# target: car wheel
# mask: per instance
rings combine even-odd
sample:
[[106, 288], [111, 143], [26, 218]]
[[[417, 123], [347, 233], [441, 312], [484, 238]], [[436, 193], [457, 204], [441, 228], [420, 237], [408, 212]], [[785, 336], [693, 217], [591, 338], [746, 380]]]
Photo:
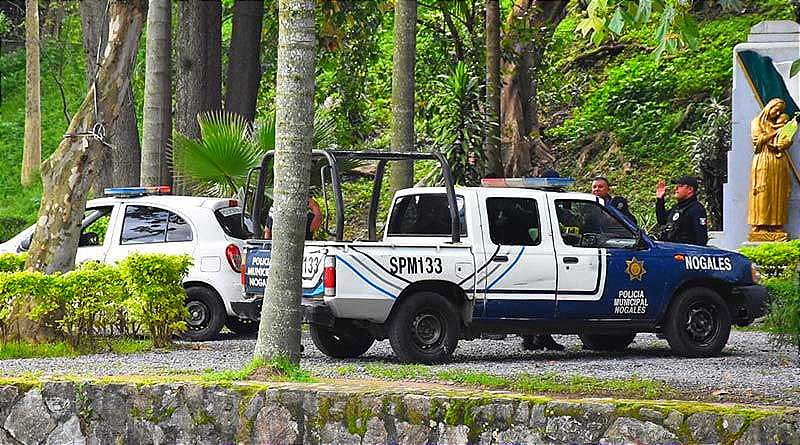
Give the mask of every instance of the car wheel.
[[226, 318], [225, 325], [226, 327], [233, 332], [240, 335], [251, 335], [257, 333], [259, 328], [259, 321], [255, 320], [240, 318], [236, 316], [229, 316]]
[[346, 321], [337, 321], [333, 327], [311, 324], [309, 328], [311, 338], [316, 347], [327, 356], [335, 358], [353, 358], [358, 357], [365, 353], [371, 347], [375, 340], [373, 335], [368, 330], [354, 326], [352, 322]]
[[580, 334], [579, 337], [583, 344], [584, 349], [599, 351], [620, 351], [626, 349], [633, 341], [637, 333], [629, 333], [627, 334]]
[[392, 317], [389, 328], [389, 338], [393, 351], [400, 361], [408, 363], [419, 363], [428, 364], [444, 362], [448, 359], [457, 346], [460, 324], [459, 314], [451, 302], [441, 295], [431, 292], [420, 292], [410, 296], [402, 302]]
[[193, 286], [186, 289], [187, 296], [186, 301], [186, 305], [189, 315], [187, 322], [188, 327], [182, 336], [185, 339], [193, 341], [205, 341], [214, 338], [220, 331], [225, 321], [226, 313], [224, 305], [217, 295], [211, 290], [207, 288], [199, 286]]
[[707, 357], [717, 355], [726, 345], [730, 332], [731, 325], [730, 316], [727, 306], [720, 296], [713, 290], [706, 288], [691, 288], [678, 295], [671, 305], [664, 324], [665, 336], [671, 348], [676, 354], [687, 357]]

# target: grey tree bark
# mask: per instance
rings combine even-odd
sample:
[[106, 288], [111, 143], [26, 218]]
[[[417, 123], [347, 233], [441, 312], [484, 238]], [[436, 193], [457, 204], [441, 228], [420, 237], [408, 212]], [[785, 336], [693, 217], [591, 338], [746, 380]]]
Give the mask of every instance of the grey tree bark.
[[171, 24], [172, 10], [170, 0], [150, 0], [147, 16], [146, 53], [143, 124], [140, 183], [144, 185], [168, 185], [172, 183], [172, 176], [169, 168], [167, 147], [170, 143], [172, 130], [171, 57]]
[[21, 173], [21, 184], [25, 186], [29, 185], [38, 177], [41, 164], [41, 103], [40, 80], [40, 46], [38, 0], [26, 0], [25, 4], [26, 52], [26, 109], [24, 129], [23, 158]]
[[[410, 152], [415, 150], [414, 116], [415, 112], [415, 85], [416, 33], [417, 5], [416, 0], [395, 0], [394, 44], [392, 82], [392, 128], [391, 151], [396, 152]], [[397, 190], [410, 187], [413, 183], [413, 163], [409, 161], [394, 162], [392, 168], [390, 182], [390, 189], [392, 193]]]
[[276, 96], [276, 150], [274, 168], [274, 210], [272, 261], [262, 309], [258, 338], [255, 349], [255, 358], [266, 360], [285, 358], [297, 364], [300, 358], [301, 314], [300, 301], [302, 290], [302, 263], [307, 211], [308, 190], [311, 166], [311, 151], [313, 147], [316, 38], [315, 29], [314, 0], [279, 0], [279, 33]]
[[[201, 135], [197, 118], [204, 106], [203, 75], [205, 68], [205, 20], [200, 0], [186, 0], [178, 3], [179, 15], [177, 37], [177, 62], [175, 127], [175, 131], [193, 139], [199, 140]], [[176, 193], [182, 194], [188, 191], [189, 187], [184, 178], [174, 177]]]
[[250, 122], [254, 121], [257, 95], [261, 76], [260, 57], [260, 44], [264, 10], [264, 1], [240, 1], [235, 3], [230, 49], [229, 53], [230, 57], [229, 61], [225, 102], [225, 109], [239, 114]]
[[486, 51], [486, 136], [484, 146], [484, 156], [486, 160], [485, 173], [497, 175], [501, 174], [503, 170], [500, 148], [500, 93], [501, 89], [500, 66], [501, 55], [500, 50], [500, 21], [499, 0], [486, 0], [486, 20], [485, 29]]
[[203, 111], [218, 110], [222, 108], [221, 91], [221, 31], [222, 5], [220, 1], [216, 0], [203, 2], [204, 12], [206, 23], [205, 27], [206, 31], [206, 58], [204, 70], [205, 99], [203, 107]]
[[[120, 117], [113, 125], [106, 127], [107, 133], [106, 139], [112, 147], [105, 147], [94, 188], [97, 194], [101, 194], [104, 187], [119, 186], [134, 186], [139, 184], [140, 174], [140, 160], [141, 152], [135, 107], [135, 103], [132, 86], [128, 84], [125, 99], [121, 105]], [[87, 84], [91, 84], [97, 71], [98, 47], [100, 56], [104, 55], [108, 33], [108, 16], [106, 10], [107, 2], [102, 0], [82, 0], [79, 7], [83, 34], [83, 43], [86, 60], [86, 72]], [[129, 72], [124, 74], [132, 77], [133, 64], [131, 64]]]
[[[73, 268], [77, 249], [81, 222], [85, 210], [88, 192], [97, 175], [97, 166], [104, 150], [100, 140], [79, 134], [89, 131], [95, 123], [94, 102], [96, 96], [103, 125], [110, 126], [115, 122], [122, 111], [121, 105], [125, 99], [130, 80], [128, 74], [135, 59], [146, 10], [146, 0], [112, 1], [110, 8], [110, 32], [109, 41], [99, 69], [96, 85], [89, 87], [85, 98], [73, 117], [66, 133], [71, 136], [63, 139], [54, 153], [42, 165], [43, 193], [36, 226], [26, 264], [27, 269], [48, 273], [68, 271]], [[30, 309], [29, 302], [22, 302], [14, 308], [12, 316], [20, 337], [28, 339], [41, 339], [41, 326], [30, 322], [25, 315]]]

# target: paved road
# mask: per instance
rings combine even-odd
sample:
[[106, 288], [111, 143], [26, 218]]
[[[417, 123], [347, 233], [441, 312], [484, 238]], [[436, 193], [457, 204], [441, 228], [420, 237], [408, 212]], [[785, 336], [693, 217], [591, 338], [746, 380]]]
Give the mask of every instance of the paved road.
[[[686, 359], [673, 356], [664, 341], [651, 334], [640, 334], [630, 349], [620, 353], [601, 353], [581, 350], [579, 340], [574, 336], [554, 336], [568, 348], [562, 352], [524, 351], [519, 337], [510, 337], [505, 340], [477, 340], [460, 342], [451, 363], [431, 367], [432, 373], [444, 369], [457, 369], [501, 375], [556, 373], [566, 375], [582, 375], [603, 378], [628, 378], [633, 376], [663, 381], [690, 394], [707, 395], [713, 400], [786, 404], [800, 406], [800, 371], [796, 349], [774, 347], [764, 333], [734, 331], [722, 356], [704, 359]], [[44, 375], [81, 374], [106, 375], [139, 373], [239, 369], [251, 358], [255, 340], [251, 338], [236, 338], [228, 336], [219, 341], [181, 345], [181, 349], [168, 352], [155, 352], [123, 356], [103, 354], [73, 358], [10, 360], [0, 361], [0, 373], [10, 375], [32, 372]], [[387, 341], [378, 342], [362, 357], [356, 360], [335, 360], [322, 355], [304, 334], [305, 349], [302, 366], [321, 376], [337, 376], [337, 368], [347, 365], [356, 370], [356, 375], [362, 373], [365, 365], [379, 363], [397, 364]]]

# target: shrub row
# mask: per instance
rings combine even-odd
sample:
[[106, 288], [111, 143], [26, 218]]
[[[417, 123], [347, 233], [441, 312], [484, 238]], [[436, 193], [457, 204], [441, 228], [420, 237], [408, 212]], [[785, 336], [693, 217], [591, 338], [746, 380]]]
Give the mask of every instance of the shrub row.
[[39, 323], [52, 333], [78, 347], [93, 344], [99, 336], [121, 335], [125, 336], [148, 335], [156, 348], [168, 345], [172, 336], [186, 329], [185, 291], [181, 283], [193, 260], [187, 256], [133, 254], [115, 265], [86, 262], [66, 274], [46, 274], [24, 271], [24, 255], [5, 254], [0, 256], [0, 334], [4, 340], [14, 333], [14, 311], [23, 312], [31, 320]]

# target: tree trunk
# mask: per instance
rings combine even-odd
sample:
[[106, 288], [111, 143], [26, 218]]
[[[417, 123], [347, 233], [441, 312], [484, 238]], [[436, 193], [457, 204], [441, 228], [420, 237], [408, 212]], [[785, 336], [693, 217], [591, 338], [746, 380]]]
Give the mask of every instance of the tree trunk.
[[[134, 186], [139, 184], [140, 156], [140, 147], [134, 99], [132, 87], [129, 83], [119, 119], [111, 126], [107, 128], [107, 140], [112, 147], [105, 147], [94, 188], [96, 194], [101, 195], [104, 188], [114, 186]], [[106, 10], [107, 1], [99, 0], [82, 0], [79, 5], [83, 38], [83, 43], [86, 60], [86, 70], [87, 85], [92, 83], [97, 69], [98, 55], [102, 56], [105, 50], [108, 33], [108, 18]], [[132, 77], [133, 63], [130, 70], [127, 77]]]
[[[391, 151], [396, 152], [410, 152], [415, 150], [414, 114], [415, 110], [415, 57], [417, 5], [415, 0], [395, 0], [394, 45], [392, 83], [392, 130]], [[392, 193], [401, 189], [411, 187], [413, 183], [413, 164], [409, 161], [395, 162], [392, 167], [390, 183], [390, 189]]]
[[140, 183], [144, 185], [167, 185], [173, 183], [167, 159], [167, 148], [170, 143], [172, 128], [171, 64], [171, 0], [150, 0], [147, 18], [146, 59], [143, 124], [143, 143], [141, 155], [141, 166]]
[[24, 130], [23, 159], [21, 173], [21, 184], [28, 187], [38, 176], [41, 164], [41, 107], [40, 84], [40, 50], [38, 0], [27, 0], [25, 5], [26, 11], [25, 21], [26, 35], [26, 109]]
[[263, 1], [240, 1], [235, 3], [232, 34], [229, 53], [230, 57], [229, 61], [225, 102], [225, 109], [239, 114], [249, 122], [254, 121], [257, 95], [261, 76], [260, 57], [260, 46], [264, 7]]
[[500, 93], [501, 89], [500, 66], [500, 21], [499, 0], [486, 0], [486, 26], [485, 30], [486, 38], [486, 135], [484, 145], [484, 156], [486, 160], [484, 172], [496, 175], [502, 174], [503, 170], [500, 148]]
[[307, 212], [307, 203], [314, 129], [315, 57], [316, 40], [314, 6], [314, 0], [279, 0], [279, 34], [276, 97], [276, 149], [274, 173], [274, 209], [272, 263], [261, 314], [261, 321], [254, 357], [267, 360], [283, 357], [298, 364], [300, 356], [301, 319], [300, 304], [302, 289], [301, 273]]
[[[144, 18], [146, 4], [144, 0], [113, 1], [110, 8], [109, 44], [106, 49], [95, 86], [90, 86], [84, 100], [74, 115], [66, 133], [71, 136], [61, 140], [56, 151], [42, 165], [43, 193], [36, 226], [26, 264], [27, 269], [48, 273], [65, 272], [73, 268], [77, 249], [80, 229], [89, 190], [96, 177], [98, 164], [104, 149], [102, 144], [98, 139], [82, 134], [91, 131], [96, 122], [94, 110], [95, 90], [98, 107], [102, 112], [101, 123], [106, 126], [112, 125], [123, 110], [121, 106], [125, 99], [130, 80], [128, 74], [135, 59]], [[41, 332], [38, 325], [26, 319], [30, 302], [22, 302], [14, 308], [16, 329], [20, 337], [37, 340]]]
[[542, 142], [537, 114], [536, 77], [542, 54], [556, 27], [565, 16], [568, 0], [516, 0], [508, 19], [509, 31], [505, 38], [507, 47], [513, 48], [513, 56], [511, 60], [503, 59], [501, 69], [504, 88], [501, 95], [501, 141], [505, 174], [509, 176], [518, 176], [532, 173], [537, 174], [541, 167], [553, 162], [555, 157], [551, 150]]
[[[205, 22], [201, 2], [197, 0], [186, 0], [179, 3], [179, 13], [177, 43], [177, 57], [178, 61], [175, 93], [176, 97], [175, 130], [187, 137], [197, 140], [201, 138], [198, 116], [204, 105], [203, 77], [205, 61]], [[183, 193], [189, 188], [184, 178], [176, 177], [175, 182], [176, 193]]]
[[206, 22], [206, 61], [204, 69], [205, 100], [202, 111], [217, 110], [221, 109], [222, 104], [221, 97], [221, 29], [222, 5], [220, 1], [204, 1], [203, 5], [205, 9], [204, 13]]

